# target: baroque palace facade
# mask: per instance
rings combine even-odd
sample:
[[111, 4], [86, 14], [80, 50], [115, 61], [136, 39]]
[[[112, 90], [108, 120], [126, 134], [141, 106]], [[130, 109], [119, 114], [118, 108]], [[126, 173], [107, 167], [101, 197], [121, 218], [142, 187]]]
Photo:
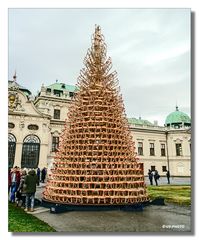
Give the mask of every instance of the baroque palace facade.
[[[22, 168], [41, 168], [45, 167], [50, 168], [59, 144], [59, 138], [63, 128], [71, 100], [77, 90], [75, 86], [65, 84], [57, 81], [53, 84], [49, 86], [42, 85], [39, 93], [37, 97], [33, 98], [29, 90], [19, 85], [16, 81], [15, 75], [12, 80], [8, 82], [8, 107], [9, 111], [8, 122], [8, 155], [9, 167], [18, 166]], [[170, 170], [172, 176], [191, 176], [191, 120], [188, 115], [182, 112], [176, 106], [176, 110], [168, 115], [165, 121], [165, 126], [158, 126], [156, 122], [153, 124], [147, 120], [132, 118], [128, 119], [140, 162], [144, 162], [144, 174], [147, 175], [149, 169], [153, 170], [157, 169], [160, 175], [165, 175], [166, 170]]]

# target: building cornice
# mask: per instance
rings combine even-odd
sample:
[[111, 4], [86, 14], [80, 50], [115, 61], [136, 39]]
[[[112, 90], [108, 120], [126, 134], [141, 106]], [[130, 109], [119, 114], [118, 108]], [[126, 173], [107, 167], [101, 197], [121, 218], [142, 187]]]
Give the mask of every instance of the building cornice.
[[175, 129], [167, 130], [165, 131], [169, 134], [179, 134], [180, 133], [191, 134], [191, 128], [187, 129]]
[[51, 118], [51, 116], [49, 115], [45, 115], [47, 114], [43, 115], [45, 114], [38, 115], [26, 113], [9, 111], [8, 113], [8, 117], [9, 115], [12, 116], [16, 116], [31, 117], [42, 118], [46, 118], [50, 120]]
[[65, 123], [65, 121], [57, 120], [51, 119], [50, 122], [50, 124], [60, 125], [64, 125]]
[[134, 132], [140, 132], [149, 133], [164, 134], [177, 134], [181, 133], [190, 134], [191, 132], [191, 128], [187, 129], [182, 128], [180, 129], [167, 129], [163, 127], [158, 129], [159, 128], [153, 128], [155, 129], [146, 127], [138, 128], [140, 127], [134, 127], [130, 126], [130, 130]]
[[37, 97], [34, 101], [34, 104], [38, 103], [40, 100], [46, 100], [56, 102], [54, 101], [59, 102], [69, 103], [70, 104], [72, 100], [71, 99], [67, 99], [55, 97], [49, 96], [41, 96]]
[[130, 130], [133, 132], [137, 132], [152, 133], [161, 134], [165, 134], [165, 130], [153, 129], [144, 128], [140, 128], [130, 127]]

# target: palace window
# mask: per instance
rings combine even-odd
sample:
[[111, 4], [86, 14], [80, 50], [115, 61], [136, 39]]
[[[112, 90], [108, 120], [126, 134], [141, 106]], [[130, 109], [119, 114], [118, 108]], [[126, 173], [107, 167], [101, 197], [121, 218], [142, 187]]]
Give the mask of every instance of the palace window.
[[28, 129], [31, 130], [38, 130], [39, 128], [37, 125], [31, 124], [29, 126], [28, 124]]
[[51, 93], [51, 89], [49, 88], [47, 88], [47, 91], [46, 91], [49, 96]]
[[60, 97], [63, 93], [63, 91], [55, 90], [53, 92], [55, 96]]
[[154, 143], [150, 143], [150, 156], [154, 156], [155, 154]]
[[176, 156], [182, 156], [182, 145], [178, 143], [177, 145], [176, 143]]
[[29, 135], [27, 136], [26, 136], [23, 142], [22, 153], [21, 164], [21, 168], [37, 168], [38, 166], [39, 161], [40, 147], [40, 142], [39, 138], [35, 135]]
[[182, 163], [178, 163], [177, 166], [177, 171], [179, 174], [183, 174], [184, 172], [184, 164]]
[[54, 109], [54, 119], [60, 119], [60, 110], [58, 109]]
[[165, 148], [165, 144], [161, 144], [161, 156], [166, 156]]
[[143, 143], [142, 142], [138, 142], [138, 155], [143, 155]]
[[15, 136], [9, 133], [8, 136], [8, 155], [9, 167], [12, 168], [14, 164], [15, 155], [16, 145], [16, 140]]
[[162, 166], [162, 171], [165, 172], [167, 171], [167, 167], [166, 166]]
[[56, 152], [58, 150], [59, 144], [59, 137], [54, 137], [53, 135], [52, 140], [52, 152]]
[[15, 125], [14, 123], [10, 123], [9, 121], [8, 126], [8, 128], [12, 129], [16, 126]]
[[74, 96], [74, 92], [69, 92], [69, 96], [72, 98]]
[[151, 171], [155, 171], [155, 169], [156, 171], [155, 166], [151, 166]]

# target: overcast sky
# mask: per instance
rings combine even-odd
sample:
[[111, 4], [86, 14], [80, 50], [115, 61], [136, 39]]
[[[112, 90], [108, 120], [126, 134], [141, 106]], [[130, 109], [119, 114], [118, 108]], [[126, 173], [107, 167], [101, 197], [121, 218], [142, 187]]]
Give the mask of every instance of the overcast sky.
[[180, 110], [190, 115], [190, 87], [191, 83], [190, 74], [190, 9], [9, 9], [9, 79], [11, 79], [16, 68], [17, 74], [17, 82], [26, 87], [35, 95], [40, 88], [42, 84], [49, 85], [56, 81], [63, 82], [67, 84], [76, 84], [77, 78], [80, 70], [83, 66], [83, 60], [86, 54], [87, 50], [91, 45], [91, 36], [94, 32], [95, 24], [100, 25], [107, 45], [107, 55], [112, 58], [113, 66], [112, 70], [116, 70], [118, 74], [120, 88], [123, 97], [127, 115], [129, 117], [141, 117], [150, 121], [158, 120], [159, 125], [163, 125], [166, 117], [170, 113], [175, 110], [176, 102]]

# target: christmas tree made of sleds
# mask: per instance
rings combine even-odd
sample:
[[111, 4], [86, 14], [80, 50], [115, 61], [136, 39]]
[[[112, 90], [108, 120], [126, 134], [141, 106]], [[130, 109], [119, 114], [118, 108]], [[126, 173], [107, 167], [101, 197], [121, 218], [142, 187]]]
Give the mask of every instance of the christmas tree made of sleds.
[[149, 201], [146, 191], [146, 186], [144, 180], [143, 163], [140, 163], [136, 156], [135, 149], [125, 112], [123, 101], [118, 86], [118, 81], [116, 72], [110, 72], [112, 65], [111, 59], [106, 57], [106, 46], [100, 27], [96, 25], [95, 32], [92, 37], [92, 46], [88, 51], [84, 61], [85, 67], [80, 72], [77, 85], [79, 89], [72, 102], [61, 138], [60, 143], [46, 187], [43, 193], [43, 200], [52, 203], [71, 205], [132, 205]]

